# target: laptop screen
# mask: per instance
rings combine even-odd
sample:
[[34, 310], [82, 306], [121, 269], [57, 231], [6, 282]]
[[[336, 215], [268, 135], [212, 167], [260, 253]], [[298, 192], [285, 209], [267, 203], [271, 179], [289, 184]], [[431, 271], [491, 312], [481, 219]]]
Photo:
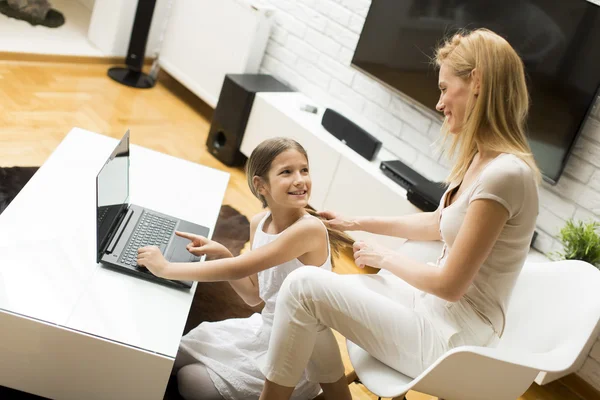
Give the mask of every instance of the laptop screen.
[[129, 202], [129, 130], [128, 130], [98, 174], [96, 182], [97, 206], [97, 262], [99, 262], [102, 254], [108, 243], [109, 238], [112, 232], [116, 229], [121, 218], [124, 210], [126, 210]]

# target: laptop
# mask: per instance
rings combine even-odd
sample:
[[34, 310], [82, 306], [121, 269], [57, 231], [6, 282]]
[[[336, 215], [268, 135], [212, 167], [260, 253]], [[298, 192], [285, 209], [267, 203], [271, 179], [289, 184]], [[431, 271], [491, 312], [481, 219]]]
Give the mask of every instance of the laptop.
[[97, 230], [97, 262], [125, 273], [158, 283], [180, 288], [191, 288], [193, 282], [172, 280], [156, 277], [144, 267], [138, 266], [136, 262], [138, 248], [150, 245], [158, 246], [166, 259], [172, 262], [191, 262], [201, 260], [187, 251], [186, 246], [190, 241], [175, 235], [175, 231], [184, 231], [208, 237], [209, 229], [199, 225], [129, 203], [129, 168], [130, 162], [129, 139], [130, 135], [128, 130], [98, 174], [96, 182]]

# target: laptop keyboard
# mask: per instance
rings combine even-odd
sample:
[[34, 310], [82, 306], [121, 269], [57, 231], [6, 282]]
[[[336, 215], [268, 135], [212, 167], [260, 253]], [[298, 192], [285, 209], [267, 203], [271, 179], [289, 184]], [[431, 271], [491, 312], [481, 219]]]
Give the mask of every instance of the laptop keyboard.
[[137, 254], [138, 248], [146, 246], [158, 246], [163, 254], [170, 238], [174, 232], [175, 226], [177, 221], [159, 216], [148, 212], [144, 211], [125, 249], [122, 253], [119, 261], [124, 264], [133, 266], [137, 265]]

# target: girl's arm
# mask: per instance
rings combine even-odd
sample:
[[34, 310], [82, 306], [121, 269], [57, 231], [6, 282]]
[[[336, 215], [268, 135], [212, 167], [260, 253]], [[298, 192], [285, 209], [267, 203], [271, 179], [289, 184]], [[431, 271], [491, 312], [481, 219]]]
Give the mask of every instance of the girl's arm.
[[448, 301], [456, 302], [464, 295], [478, 272], [480, 267], [487, 258], [502, 230], [509, 216], [507, 209], [496, 201], [484, 199], [480, 199], [472, 202], [468, 208], [463, 224], [460, 229], [444, 267], [441, 268], [418, 262], [402, 254], [377, 247], [373, 247], [363, 243], [355, 244], [355, 262], [360, 266], [368, 265], [388, 270], [418, 289], [430, 293]]
[[321, 222], [313, 218], [300, 220], [285, 230], [277, 239], [266, 245], [254, 250], [246, 252], [234, 258], [227, 258], [197, 263], [170, 263], [165, 260], [158, 248], [154, 246], [144, 247], [138, 250], [138, 264], [147, 267], [154, 275], [168, 279], [179, 280], [192, 280], [201, 282], [237, 280], [249, 276], [299, 257], [309, 252], [322, 250], [323, 243], [326, 243], [326, 230]]
[[[258, 305], [263, 301], [259, 296], [259, 290], [258, 275], [254, 274], [237, 280], [230, 280], [229, 283], [231, 286], [247, 305], [254, 307]], [[262, 212], [253, 217], [250, 223], [250, 246], [252, 246], [256, 230], [259, 223], [267, 212]], [[247, 251], [252, 251], [251, 249]]]

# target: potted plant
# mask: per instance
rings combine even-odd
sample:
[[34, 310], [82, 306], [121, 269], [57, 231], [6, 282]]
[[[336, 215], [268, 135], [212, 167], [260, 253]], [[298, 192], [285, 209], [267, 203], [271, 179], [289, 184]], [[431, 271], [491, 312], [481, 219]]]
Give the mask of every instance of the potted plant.
[[585, 222], [569, 219], [560, 232], [559, 239], [563, 247], [562, 251], [553, 253], [554, 259], [579, 260], [585, 261], [599, 268], [600, 268], [600, 222], [596, 221]]

